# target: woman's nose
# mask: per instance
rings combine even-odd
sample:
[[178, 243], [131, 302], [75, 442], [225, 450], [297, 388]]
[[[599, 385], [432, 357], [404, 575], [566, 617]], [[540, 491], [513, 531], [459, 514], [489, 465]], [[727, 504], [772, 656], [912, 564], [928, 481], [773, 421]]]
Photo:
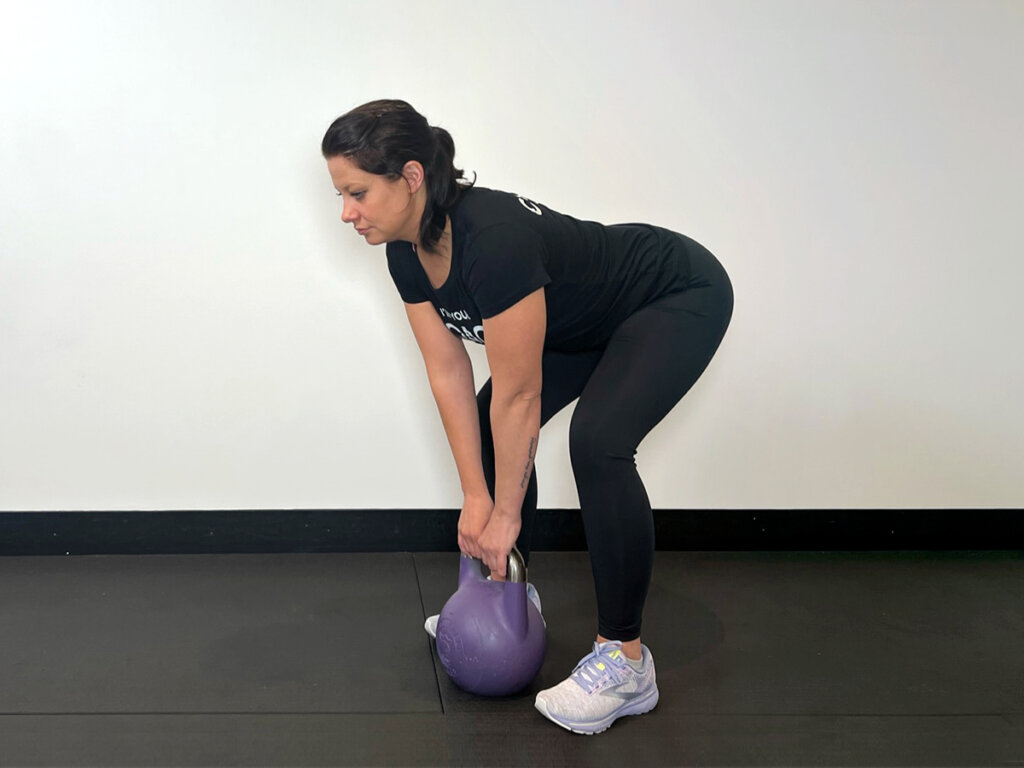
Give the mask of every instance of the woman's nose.
[[350, 223], [356, 220], [358, 216], [347, 201], [343, 205], [341, 220], [345, 223]]

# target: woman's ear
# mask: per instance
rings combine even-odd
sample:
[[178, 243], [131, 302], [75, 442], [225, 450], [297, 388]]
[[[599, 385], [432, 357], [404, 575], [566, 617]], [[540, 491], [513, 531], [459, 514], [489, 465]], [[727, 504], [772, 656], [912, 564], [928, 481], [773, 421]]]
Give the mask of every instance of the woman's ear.
[[402, 171], [402, 175], [409, 186], [410, 194], [415, 194], [425, 183], [425, 172], [422, 164], [417, 161], [413, 160], [405, 164]]

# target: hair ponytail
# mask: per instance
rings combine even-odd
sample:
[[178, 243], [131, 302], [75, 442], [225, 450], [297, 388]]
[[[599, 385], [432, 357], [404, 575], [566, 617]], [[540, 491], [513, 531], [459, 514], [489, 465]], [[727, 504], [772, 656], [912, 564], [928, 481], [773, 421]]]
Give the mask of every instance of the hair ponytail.
[[325, 158], [346, 156], [365, 172], [386, 176], [392, 180], [400, 178], [406, 162], [415, 160], [423, 166], [425, 174], [426, 202], [419, 230], [420, 247], [431, 251], [443, 235], [447, 217], [454, 208], [462, 192], [476, 183], [465, 180], [463, 171], [454, 167], [455, 146], [451, 135], [443, 128], [430, 126], [424, 117], [403, 100], [377, 100], [353, 109], [333, 122], [322, 140], [322, 152]]
[[464, 177], [463, 171], [454, 167], [455, 146], [451, 135], [443, 128], [435, 126], [432, 129], [435, 147], [430, 166], [427, 170], [428, 201], [420, 227], [421, 242], [430, 241], [436, 243], [444, 231], [447, 215], [454, 207], [465, 185], [459, 183]]

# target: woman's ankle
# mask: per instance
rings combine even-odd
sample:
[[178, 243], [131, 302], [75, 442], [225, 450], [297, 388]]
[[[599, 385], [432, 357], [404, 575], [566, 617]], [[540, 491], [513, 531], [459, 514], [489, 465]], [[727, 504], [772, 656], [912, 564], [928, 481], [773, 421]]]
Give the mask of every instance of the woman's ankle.
[[[626, 657], [635, 661], [642, 659], [642, 647], [640, 637], [629, 641], [621, 641], [623, 653]], [[597, 639], [597, 643], [603, 643], [610, 641], [598, 634]]]

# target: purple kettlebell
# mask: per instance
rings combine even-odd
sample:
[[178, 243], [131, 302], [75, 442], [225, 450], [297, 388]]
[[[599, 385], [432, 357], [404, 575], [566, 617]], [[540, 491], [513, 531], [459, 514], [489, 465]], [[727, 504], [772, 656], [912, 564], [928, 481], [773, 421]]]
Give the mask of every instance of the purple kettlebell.
[[438, 654], [444, 668], [456, 685], [467, 692], [485, 696], [511, 695], [525, 688], [536, 676], [542, 664], [546, 648], [546, 636], [543, 620], [537, 608], [527, 597], [527, 580], [525, 562], [516, 548], [509, 553], [507, 582], [489, 581], [483, 576], [481, 560], [464, 555], [460, 557], [459, 585], [440, 613], [436, 631]]

